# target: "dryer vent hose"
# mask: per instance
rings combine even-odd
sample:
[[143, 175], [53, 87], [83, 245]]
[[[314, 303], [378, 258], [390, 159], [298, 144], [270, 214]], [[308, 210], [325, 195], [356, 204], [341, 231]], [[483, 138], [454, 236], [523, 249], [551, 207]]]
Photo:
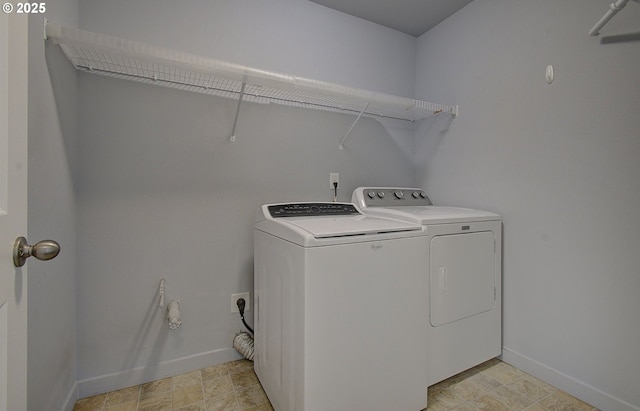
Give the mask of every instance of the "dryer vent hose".
[[233, 345], [236, 350], [248, 360], [253, 361], [254, 357], [254, 340], [252, 336], [248, 333], [243, 331], [236, 334], [236, 335], [233, 341]]

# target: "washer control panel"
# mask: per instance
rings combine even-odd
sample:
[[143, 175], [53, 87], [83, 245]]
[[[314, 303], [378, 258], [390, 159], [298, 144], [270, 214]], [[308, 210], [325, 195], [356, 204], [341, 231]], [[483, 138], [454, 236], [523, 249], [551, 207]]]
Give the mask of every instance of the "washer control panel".
[[283, 204], [270, 205], [268, 208], [270, 215], [275, 218], [286, 217], [297, 217], [320, 216], [345, 215], [360, 214], [353, 204], [347, 203], [287, 203]]
[[400, 188], [378, 187], [372, 187], [368, 188], [358, 188], [354, 193], [353, 201], [362, 206], [371, 207], [412, 206], [428, 206], [433, 205], [426, 193], [422, 189], [414, 188]]

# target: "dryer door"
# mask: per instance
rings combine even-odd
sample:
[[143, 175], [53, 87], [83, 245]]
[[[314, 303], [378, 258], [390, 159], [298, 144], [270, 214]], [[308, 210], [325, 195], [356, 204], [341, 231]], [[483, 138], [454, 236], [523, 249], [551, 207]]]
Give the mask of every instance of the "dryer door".
[[434, 327], [443, 325], [488, 311], [494, 307], [496, 295], [495, 235], [492, 231], [475, 232], [433, 236], [430, 243], [430, 323]]

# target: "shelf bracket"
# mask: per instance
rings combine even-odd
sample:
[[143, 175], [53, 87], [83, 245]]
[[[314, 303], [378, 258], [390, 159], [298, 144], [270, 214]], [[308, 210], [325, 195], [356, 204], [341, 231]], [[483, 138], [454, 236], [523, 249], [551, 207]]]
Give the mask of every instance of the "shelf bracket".
[[241, 105], [244, 97], [244, 93], [246, 84], [246, 82], [242, 82], [241, 88], [238, 101], [237, 104], [233, 125], [230, 138], [228, 139], [232, 142], [235, 142], [236, 140], [235, 134], [239, 115]]
[[369, 101], [360, 112], [355, 120], [341, 141], [339, 147], [340, 150], [344, 150], [344, 143], [352, 131], [355, 126], [371, 103]]
[[[589, 30], [588, 34], [591, 36], [598, 36], [601, 29], [620, 11], [625, 7], [629, 0], [618, 0], [614, 3], [611, 3], [608, 10], [598, 22]], [[640, 0], [633, 0], [635, 1], [640, 3]]]

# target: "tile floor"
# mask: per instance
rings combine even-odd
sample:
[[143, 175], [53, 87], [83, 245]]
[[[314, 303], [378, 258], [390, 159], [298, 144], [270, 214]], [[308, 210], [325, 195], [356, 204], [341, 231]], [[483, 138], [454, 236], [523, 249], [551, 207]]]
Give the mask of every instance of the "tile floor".
[[595, 408], [570, 395], [551, 386], [498, 359], [493, 359], [430, 387], [428, 391], [428, 411], [550, 411], [599, 411]]
[[253, 362], [246, 360], [239, 360], [175, 376], [128, 388], [78, 400], [72, 411], [274, 411], [271, 406], [253, 370]]
[[[112, 392], [78, 400], [73, 411], [274, 411], [269, 402], [253, 370], [253, 363], [246, 360], [240, 360]], [[494, 359], [430, 387], [428, 391], [429, 401], [428, 411], [599, 411], [593, 407], [501, 361]]]

